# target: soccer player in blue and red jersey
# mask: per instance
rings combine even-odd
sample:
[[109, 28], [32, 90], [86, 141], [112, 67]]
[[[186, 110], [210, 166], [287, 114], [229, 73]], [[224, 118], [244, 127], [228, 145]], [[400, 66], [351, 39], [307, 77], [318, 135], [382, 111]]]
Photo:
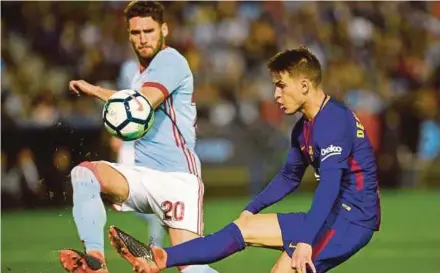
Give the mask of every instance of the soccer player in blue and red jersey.
[[[292, 130], [291, 145], [285, 164], [266, 188], [248, 204], [238, 219], [221, 230], [205, 237], [196, 239], [165, 249], [144, 245], [115, 227], [110, 228], [110, 239], [120, 254], [132, 264], [137, 272], [157, 272], [165, 268], [189, 264], [203, 264], [215, 262], [244, 249], [246, 245], [280, 249], [284, 251], [271, 272], [326, 272], [347, 260], [366, 245], [380, 226], [380, 206], [374, 152], [363, 126], [352, 111], [326, 94], [321, 85], [321, 66], [316, 57], [306, 47], [280, 52], [270, 60], [268, 65], [275, 87], [274, 97], [276, 102], [288, 116], [300, 111], [303, 115]], [[308, 165], [313, 166], [318, 183], [312, 205], [308, 212], [293, 213], [263, 214], [258, 212], [278, 201], [297, 188], [300, 183], [305, 170]]]

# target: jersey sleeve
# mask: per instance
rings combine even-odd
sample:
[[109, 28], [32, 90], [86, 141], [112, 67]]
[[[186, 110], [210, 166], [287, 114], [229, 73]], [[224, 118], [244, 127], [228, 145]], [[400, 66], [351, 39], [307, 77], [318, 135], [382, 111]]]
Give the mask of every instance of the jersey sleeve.
[[319, 167], [320, 171], [330, 169], [348, 169], [348, 163], [352, 148], [353, 141], [352, 140], [350, 130], [350, 125], [346, 117], [342, 115], [338, 117], [327, 121], [323, 121], [314, 129], [316, 133], [316, 143], [320, 152], [320, 160]]
[[183, 57], [169, 52], [162, 52], [156, 56], [148, 67], [143, 78], [144, 82], [142, 87], [153, 87], [159, 89], [163, 94], [165, 98], [174, 92], [185, 79], [190, 76], [188, 64]]

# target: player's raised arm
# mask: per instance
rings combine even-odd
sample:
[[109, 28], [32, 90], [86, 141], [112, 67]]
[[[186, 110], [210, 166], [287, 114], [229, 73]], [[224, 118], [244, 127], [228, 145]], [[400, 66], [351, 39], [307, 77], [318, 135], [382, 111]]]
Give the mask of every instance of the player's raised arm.
[[143, 77], [144, 82], [140, 91], [149, 101], [154, 108], [157, 108], [172, 92], [178, 88], [178, 86], [186, 80], [192, 80], [192, 76], [188, 64], [184, 58], [174, 52], [176, 50], [167, 48], [160, 52], [148, 67]]
[[303, 157], [295, 136], [295, 131], [300, 131], [295, 129], [292, 138], [292, 145], [284, 165], [264, 190], [259, 194], [245, 207], [245, 211], [248, 211], [254, 214], [258, 212], [280, 200], [298, 187], [304, 174], [304, 172], [307, 166], [307, 162]]
[[319, 164], [320, 178], [319, 184], [315, 193], [310, 211], [308, 212], [304, 226], [301, 230], [299, 238], [299, 242], [306, 243], [311, 245], [322, 226], [329, 215], [336, 200], [339, 194], [341, 186], [341, 180], [344, 170], [348, 168], [348, 162], [352, 147], [352, 140], [350, 137], [350, 132], [347, 118], [341, 114], [323, 116], [315, 125], [316, 142], [320, 150]]
[[115, 92], [118, 92], [115, 90], [111, 90], [107, 89], [94, 85], [91, 84], [83, 80], [72, 80], [69, 84], [69, 89], [73, 92], [79, 95], [83, 94], [96, 97], [97, 98], [101, 100], [106, 102]]

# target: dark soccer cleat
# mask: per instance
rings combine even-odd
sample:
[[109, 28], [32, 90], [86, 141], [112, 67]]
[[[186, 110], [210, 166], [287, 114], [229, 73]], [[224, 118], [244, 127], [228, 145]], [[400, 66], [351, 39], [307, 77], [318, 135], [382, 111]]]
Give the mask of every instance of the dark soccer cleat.
[[147, 246], [133, 237], [114, 226], [111, 226], [109, 230], [109, 238], [112, 244], [116, 249], [119, 254], [131, 264], [136, 272], [156, 273], [160, 271], [165, 268], [165, 264], [166, 254], [162, 253], [163, 250], [159, 248], [154, 248], [151, 243]]
[[103, 255], [101, 253], [97, 252], [84, 253], [73, 249], [65, 249], [60, 251], [59, 255], [60, 261], [63, 267], [67, 272], [78, 273], [110, 273], [107, 269], [105, 264]]

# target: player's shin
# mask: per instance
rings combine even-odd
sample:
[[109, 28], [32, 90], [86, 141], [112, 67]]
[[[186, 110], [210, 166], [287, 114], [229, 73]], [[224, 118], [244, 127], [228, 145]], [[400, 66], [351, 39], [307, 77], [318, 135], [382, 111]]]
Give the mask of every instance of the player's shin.
[[233, 222], [221, 230], [202, 238], [198, 238], [166, 249], [167, 255], [166, 267], [171, 267], [180, 265], [203, 264], [207, 264], [221, 260], [245, 248], [245, 243], [240, 230]]
[[73, 192], [73, 216], [81, 240], [84, 242], [86, 250], [97, 250], [103, 253], [104, 251], [104, 233], [103, 229], [106, 222], [106, 214], [104, 205], [100, 195], [100, 185], [97, 179], [93, 173], [89, 168], [82, 166], [76, 166], [71, 172]]

